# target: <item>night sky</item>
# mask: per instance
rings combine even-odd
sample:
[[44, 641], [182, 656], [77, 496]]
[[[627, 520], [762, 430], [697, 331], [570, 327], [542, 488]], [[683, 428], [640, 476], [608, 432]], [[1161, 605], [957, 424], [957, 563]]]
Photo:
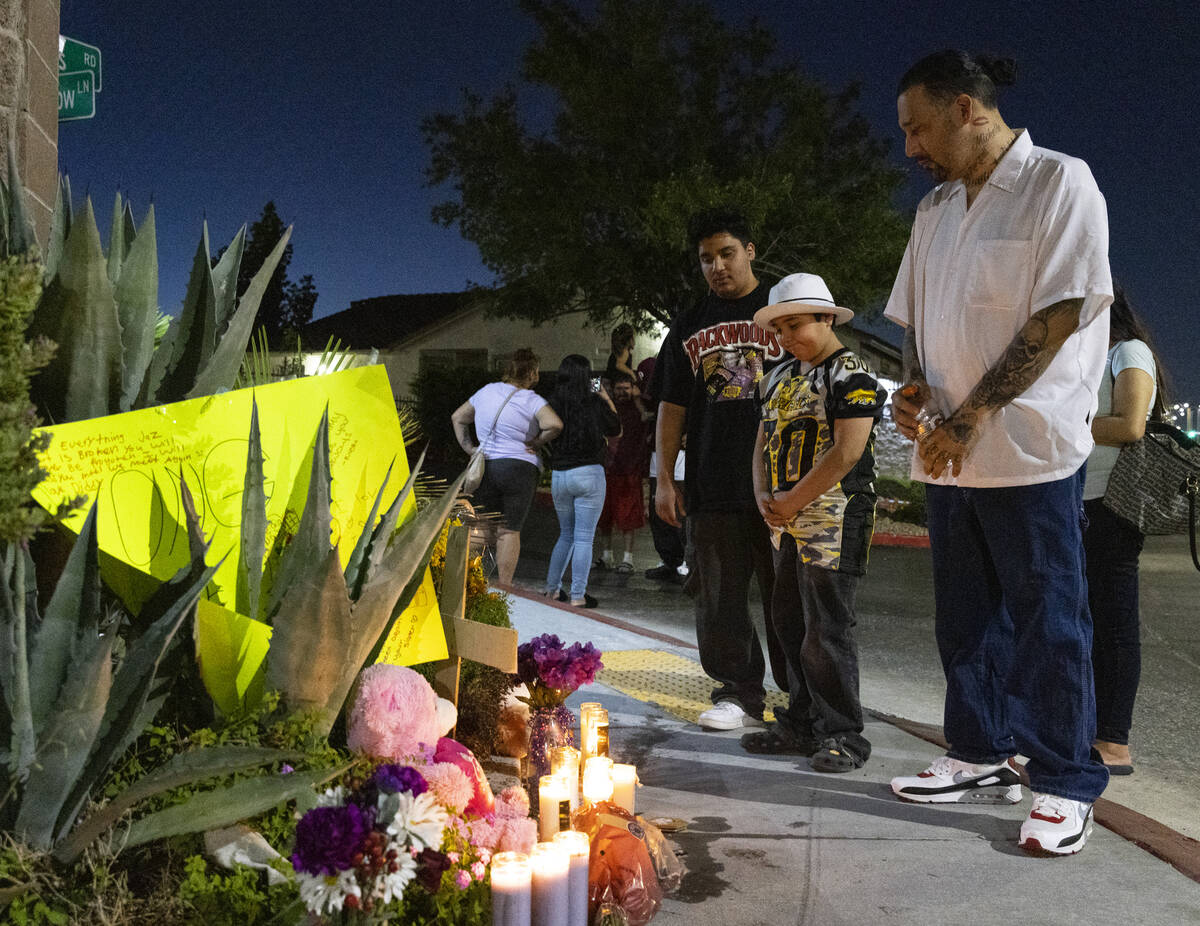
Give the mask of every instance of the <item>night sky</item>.
[[[428, 156], [418, 128], [427, 113], [458, 110], [463, 87], [487, 96], [518, 77], [522, 53], [535, 31], [513, 2], [483, 2], [355, 3], [211, 0], [202, 4], [61, 0], [61, 33], [101, 47], [103, 80], [95, 119], [60, 124], [60, 169], [70, 176], [75, 195], [93, 194], [104, 237], [115, 191], [132, 199], [138, 222], [153, 198], [159, 234], [160, 304], [173, 313], [182, 300], [203, 217], [208, 219], [214, 251], [273, 199], [282, 217], [295, 225], [291, 279], [310, 272], [320, 293], [317, 317], [347, 308], [351, 300], [387, 294], [449, 291], [492, 280], [472, 244], [429, 221], [430, 206], [447, 196], [422, 182]], [[1000, 111], [1010, 125], [1028, 128], [1035, 143], [1085, 159], [1109, 204], [1112, 268], [1153, 330], [1182, 400], [1200, 401], [1195, 307], [1200, 246], [1196, 81], [1200, 68], [1200, 7], [1193, 1], [1144, 5], [1112, 0], [1042, 3], [925, 2], [909, 5], [886, 2], [743, 0], [718, 6], [729, 22], [756, 17], [778, 36], [781, 56], [835, 90], [854, 80], [861, 84], [860, 109], [901, 164], [904, 152], [895, 112], [895, 83], [907, 67], [926, 52], [949, 46], [1011, 55], [1018, 60], [1018, 83], [1002, 91]], [[900, 207], [912, 208], [931, 182], [915, 165]], [[530, 109], [545, 116], [545, 99], [529, 94]]]

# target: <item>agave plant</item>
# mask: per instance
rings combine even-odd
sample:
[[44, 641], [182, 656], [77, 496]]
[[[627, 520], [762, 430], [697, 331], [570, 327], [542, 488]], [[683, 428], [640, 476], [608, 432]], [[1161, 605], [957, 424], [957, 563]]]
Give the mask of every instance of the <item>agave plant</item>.
[[375, 525], [390, 473], [390, 468], [344, 570], [341, 566], [337, 548], [331, 546], [331, 484], [327, 408], [315, 435], [307, 500], [294, 536], [277, 542], [272, 583], [265, 589], [263, 568], [267, 525], [263, 487], [263, 459], [256, 402], [252, 406], [247, 467], [243, 496], [241, 553], [239, 569], [238, 606], [242, 613], [262, 617], [274, 627], [267, 656], [266, 682], [280, 692], [289, 711], [315, 714], [317, 732], [328, 733], [345, 702], [359, 671], [376, 659], [397, 616], [409, 605], [419, 585], [433, 548], [458, 496], [462, 476], [397, 529], [399, 518], [413, 492], [423, 459], [419, 459], [404, 487]]
[[[76, 819], [112, 764], [144, 730], [163, 703], [172, 680], [159, 672], [168, 648], [218, 567], [204, 565], [207, 549], [186, 483], [181, 483], [189, 535], [190, 563], [159, 588], [142, 609], [138, 622], [145, 628], [118, 660], [114, 658], [115, 633], [103, 607], [96, 530], [96, 507], [91, 509], [44, 614], [39, 616], [28, 548], [11, 543], [0, 557], [0, 676], [5, 709], [0, 711], [0, 735], [9, 747], [0, 752], [11, 782], [0, 806], [0, 825], [37, 851], [55, 850], [60, 859], [70, 861], [139, 801], [169, 789], [279, 760], [292, 754], [270, 749], [215, 747], [182, 754], [82, 822]], [[124, 844], [131, 845], [171, 833], [196, 831], [228, 824], [292, 798], [313, 799], [313, 784], [333, 773], [317, 772], [241, 783], [219, 791], [198, 793], [189, 803], [144, 817], [126, 831]]]
[[[56, 423], [96, 417], [219, 392], [233, 386], [252, 331], [260, 301], [291, 235], [289, 227], [238, 300], [237, 279], [245, 244], [244, 225], [214, 267], [211, 259], [207, 223], [203, 227], [181, 312], [162, 336], [155, 336], [160, 323], [155, 219], [153, 205], [138, 228], [128, 203], [115, 196], [107, 255], [103, 250], [91, 200], [86, 198], [81, 216], [73, 214], [69, 180], [61, 179], [45, 255], [45, 290], [29, 326], [30, 336], [43, 336], [59, 344], [55, 358], [33, 381], [33, 395], [43, 416]], [[10, 170], [10, 185], [1, 198], [7, 248], [16, 250], [34, 247], [24, 209]]]

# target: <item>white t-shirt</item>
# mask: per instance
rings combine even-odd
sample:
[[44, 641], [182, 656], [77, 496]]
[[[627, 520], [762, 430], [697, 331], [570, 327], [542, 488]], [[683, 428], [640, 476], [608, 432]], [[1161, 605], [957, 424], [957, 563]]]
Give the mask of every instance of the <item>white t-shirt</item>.
[[[1034, 313], [1063, 300], [1083, 298], [1079, 329], [1068, 338], [1047, 369], [1026, 391], [983, 422], [979, 440], [956, 479], [947, 470], [937, 483], [979, 487], [1026, 485], [1063, 479], [1083, 465], [1093, 445], [1090, 431], [1108, 340], [1107, 309], [1112, 300], [1106, 204], [1087, 165], [1081, 160], [1033, 146], [1028, 131], [1023, 131], [997, 166], [968, 211], [963, 182], [942, 183], [923, 199], [884, 315], [899, 324], [915, 328], [919, 359], [932, 391], [932, 404], [947, 417], [964, 401]], [[911, 478], [931, 483], [914, 449]]]
[[[526, 442], [538, 434], [535, 416], [547, 401], [529, 389], [518, 389], [509, 383], [495, 382], [486, 385], [469, 398], [469, 402], [475, 410], [476, 433], [487, 460], [503, 458], [524, 460], [537, 466], [539, 457], [527, 449]], [[516, 393], [501, 410], [501, 406], [515, 389]], [[497, 422], [493, 433], [493, 421]]]
[[[1099, 386], [1097, 416], [1106, 416], [1112, 414], [1112, 391], [1116, 377], [1126, 369], [1139, 369], [1145, 371], [1154, 381], [1156, 370], [1153, 353], [1147, 344], [1140, 340], [1132, 339], [1117, 343], [1108, 351], [1106, 369]], [[1083, 498], [1089, 500], [1103, 497], [1111, 473], [1121, 449], [1118, 447], [1096, 444], [1087, 461]], [[1156, 385], [1151, 394], [1150, 403], [1153, 407]]]

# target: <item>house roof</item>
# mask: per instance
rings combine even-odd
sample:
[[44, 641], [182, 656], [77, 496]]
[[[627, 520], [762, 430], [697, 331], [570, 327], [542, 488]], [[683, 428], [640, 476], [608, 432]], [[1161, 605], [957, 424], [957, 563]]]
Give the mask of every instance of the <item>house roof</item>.
[[477, 296], [474, 292], [458, 292], [390, 295], [352, 301], [348, 309], [312, 321], [304, 327], [303, 338], [306, 348], [313, 349], [322, 348], [331, 336], [340, 340], [343, 348], [354, 350], [378, 349], [387, 350], [469, 307]]

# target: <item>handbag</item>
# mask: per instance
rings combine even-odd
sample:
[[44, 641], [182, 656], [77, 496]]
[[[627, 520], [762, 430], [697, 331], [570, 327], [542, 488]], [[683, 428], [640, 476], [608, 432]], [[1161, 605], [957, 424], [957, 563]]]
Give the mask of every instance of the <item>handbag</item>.
[[[484, 475], [486, 461], [481, 443], [471, 457], [464, 474], [462, 485], [462, 490], [464, 494], [470, 495], [478, 488]], [[520, 389], [516, 386], [498, 409], [489, 432], [489, 438], [494, 432], [500, 415], [504, 408]]]
[[1196, 568], [1200, 569], [1196, 546], [1196, 499], [1200, 484], [1200, 443], [1177, 428], [1158, 420], [1150, 420], [1141, 439], [1122, 448], [1109, 478], [1103, 502], [1113, 513], [1145, 534], [1164, 534], [1189, 533], [1192, 555]]

